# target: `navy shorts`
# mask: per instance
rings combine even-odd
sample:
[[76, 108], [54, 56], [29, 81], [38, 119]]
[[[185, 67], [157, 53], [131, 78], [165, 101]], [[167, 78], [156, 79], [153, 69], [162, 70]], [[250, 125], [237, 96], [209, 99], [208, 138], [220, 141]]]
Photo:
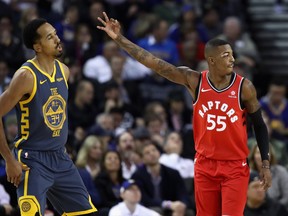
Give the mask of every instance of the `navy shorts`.
[[28, 166], [31, 169], [23, 172], [21, 181], [17, 189], [17, 193], [20, 210], [23, 215], [29, 215], [32, 213], [38, 212], [42, 215], [44, 215], [46, 204], [46, 198], [48, 198], [51, 203], [60, 215], [79, 215], [88, 214], [97, 211], [92, 203], [89, 195], [76, 167], [63, 147], [62, 149], [55, 151], [35, 151], [20, 149], [15, 149], [14, 151], [18, 161]]

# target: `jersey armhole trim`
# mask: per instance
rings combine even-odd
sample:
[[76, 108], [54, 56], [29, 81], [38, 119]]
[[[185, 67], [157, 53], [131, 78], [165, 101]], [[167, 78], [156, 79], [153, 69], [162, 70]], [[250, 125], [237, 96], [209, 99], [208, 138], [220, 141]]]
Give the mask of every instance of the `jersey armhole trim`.
[[59, 60], [56, 60], [60, 68], [61, 73], [65, 81], [65, 83], [68, 90], [68, 82], [66, 78], [62, 64]]

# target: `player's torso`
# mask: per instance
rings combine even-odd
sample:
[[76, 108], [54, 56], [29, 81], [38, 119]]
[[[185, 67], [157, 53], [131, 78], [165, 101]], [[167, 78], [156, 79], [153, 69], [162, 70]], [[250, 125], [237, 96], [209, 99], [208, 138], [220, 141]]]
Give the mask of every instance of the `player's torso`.
[[209, 158], [221, 160], [234, 160], [246, 158], [248, 153], [247, 143], [246, 120], [245, 112], [241, 107], [241, 87], [243, 80], [243, 78], [234, 73], [231, 78], [231, 82], [226, 88], [219, 90], [215, 88], [208, 78], [208, 70], [201, 73], [201, 79], [198, 92], [197, 99], [194, 104], [193, 120], [194, 136], [197, 152]]
[[55, 61], [54, 70], [51, 76], [47, 73], [41, 70], [33, 61], [29, 60], [21, 67], [30, 71], [34, 77], [34, 85], [32, 93], [28, 99], [21, 101], [17, 104], [18, 130], [18, 135], [15, 141], [15, 147], [37, 150], [56, 150], [63, 146], [66, 142], [68, 133], [67, 116], [67, 107], [66, 103], [68, 98], [68, 88], [63, 69], [62, 68], [60, 62]]

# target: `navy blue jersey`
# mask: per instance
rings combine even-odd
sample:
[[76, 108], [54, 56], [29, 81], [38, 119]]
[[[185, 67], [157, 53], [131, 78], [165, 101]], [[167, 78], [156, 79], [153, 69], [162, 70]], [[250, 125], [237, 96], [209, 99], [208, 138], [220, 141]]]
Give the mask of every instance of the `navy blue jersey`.
[[42, 151], [55, 150], [63, 147], [67, 141], [68, 131], [67, 111], [68, 87], [67, 83], [61, 63], [59, 61], [55, 60], [53, 73], [50, 75], [39, 68], [31, 59], [26, 62], [20, 67], [29, 70], [34, 77], [34, 84], [32, 93], [28, 98], [19, 102], [16, 107], [16, 111], [18, 120], [18, 134], [15, 140], [15, 147], [19, 148]]

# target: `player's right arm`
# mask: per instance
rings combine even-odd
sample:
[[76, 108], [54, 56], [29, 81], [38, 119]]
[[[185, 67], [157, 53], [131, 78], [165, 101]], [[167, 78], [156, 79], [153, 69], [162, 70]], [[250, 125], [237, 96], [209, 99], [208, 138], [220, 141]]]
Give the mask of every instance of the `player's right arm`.
[[[0, 116], [1, 120], [10, 110], [12, 110], [19, 101], [26, 96], [30, 95], [32, 91], [34, 83], [34, 78], [32, 74], [28, 70], [24, 69], [19, 69], [15, 74], [12, 79], [10, 84], [6, 91], [0, 96]], [[22, 166], [14, 157], [11, 152], [7, 143], [2, 120], [0, 122], [0, 152], [4, 159], [5, 159], [6, 165], [7, 180], [17, 186], [20, 182], [21, 177], [22, 173], [22, 169], [26, 170], [28, 168]]]
[[147, 67], [151, 69], [160, 75], [168, 79], [173, 82], [184, 85], [194, 92], [194, 87], [198, 83], [199, 77], [199, 73], [190, 69], [187, 67], [177, 67], [163, 60], [156, 57], [152, 54], [144, 49], [135, 44], [122, 35], [120, 32], [121, 27], [118, 21], [113, 19], [109, 19], [106, 13], [104, 12], [104, 16], [105, 20], [98, 18], [104, 26], [97, 26], [97, 28], [102, 30], [106, 32], [117, 44], [134, 58], [141, 63]]

